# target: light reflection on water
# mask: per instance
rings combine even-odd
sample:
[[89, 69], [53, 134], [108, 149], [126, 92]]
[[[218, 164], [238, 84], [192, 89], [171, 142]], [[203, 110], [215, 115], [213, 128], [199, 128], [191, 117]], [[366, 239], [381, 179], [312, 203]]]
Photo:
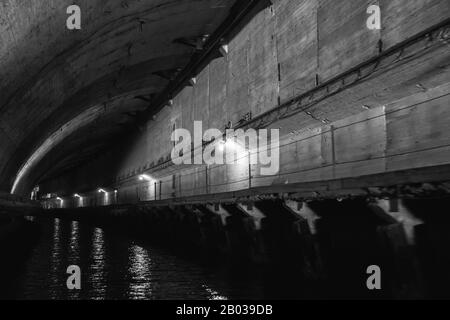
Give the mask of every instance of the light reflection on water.
[[70, 247], [71, 251], [70, 252], [71, 254], [77, 256], [79, 252], [78, 240], [79, 236], [78, 223], [77, 221], [72, 221], [71, 224], [71, 230], [70, 243]]
[[132, 245], [129, 249], [129, 273], [131, 280], [129, 283], [128, 296], [132, 299], [140, 299], [147, 298], [147, 299], [152, 297], [151, 282], [152, 277], [151, 274], [151, 262], [150, 258], [145, 250], [141, 247], [137, 245]]
[[[262, 298], [262, 289], [253, 283], [230, 283], [228, 278], [214, 271], [150, 246], [140, 244], [109, 229], [104, 229], [80, 222], [61, 219], [37, 220], [42, 230], [41, 235], [29, 257], [22, 263], [26, 266], [18, 279], [13, 279], [16, 290], [10, 293], [11, 298], [26, 299], [197, 299]], [[66, 289], [67, 267], [74, 264], [81, 267], [81, 291]]]
[[93, 299], [106, 299], [106, 283], [105, 281], [107, 277], [105, 270], [105, 247], [103, 235], [103, 230], [99, 228], [95, 228], [93, 231], [92, 247], [91, 256], [92, 261], [90, 266], [89, 279], [90, 283], [96, 284], [92, 286], [92, 292], [90, 298]]
[[203, 287], [209, 294], [209, 299], [207, 300], [229, 300], [225, 297], [220, 295], [218, 292], [211, 289], [206, 285], [203, 285]]
[[51, 268], [51, 272], [49, 275], [49, 279], [51, 279], [51, 285], [53, 289], [51, 293], [52, 299], [57, 299], [57, 293], [56, 289], [59, 283], [58, 278], [54, 276], [59, 272], [57, 271], [61, 268], [59, 256], [61, 251], [60, 228], [60, 219], [56, 218], [54, 221], [53, 244], [53, 248], [51, 252], [52, 259]]
[[[79, 225], [78, 221], [71, 221], [70, 224], [70, 231], [69, 246], [68, 261], [68, 265], [64, 266], [67, 268], [70, 265], [78, 265], [78, 261], [80, 256], [79, 237], [80, 237], [79, 229]], [[70, 290], [68, 293], [68, 299], [80, 299], [80, 292], [77, 290]], [[58, 254], [60, 259], [61, 260], [65, 257], [59, 252]], [[69, 275], [66, 273], [67, 277]]]

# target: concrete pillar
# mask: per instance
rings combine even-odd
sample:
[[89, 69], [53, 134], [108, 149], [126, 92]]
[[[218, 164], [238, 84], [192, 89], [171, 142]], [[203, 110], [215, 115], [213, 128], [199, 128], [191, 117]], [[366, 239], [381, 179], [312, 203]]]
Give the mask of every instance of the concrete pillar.
[[189, 205], [190, 206], [186, 206], [186, 210], [188, 210], [192, 215], [194, 217], [198, 224], [200, 235], [200, 239], [202, 247], [207, 248], [210, 243], [210, 239], [211, 240], [208, 236], [210, 233], [208, 229], [209, 225], [207, 224], [207, 220], [206, 213], [198, 209], [197, 207]]
[[238, 208], [244, 212], [248, 215], [253, 218], [255, 226], [255, 228], [257, 231], [261, 230], [261, 220], [266, 217], [266, 215], [252, 204], [238, 204]]
[[225, 228], [223, 224], [221, 216], [217, 214], [211, 210], [211, 205], [209, 208], [205, 205], [194, 205], [193, 210], [197, 213], [204, 242], [204, 248], [208, 251], [208, 255], [218, 256], [221, 254], [227, 254], [230, 252], [226, 234]]
[[403, 199], [378, 199], [369, 205], [375, 213], [388, 224], [378, 229], [381, 241], [387, 244], [383, 249], [384, 253], [389, 253], [388, 259], [395, 267], [392, 271], [393, 276], [390, 282], [392, 287], [391, 290], [394, 297], [406, 299], [413, 299], [422, 298], [424, 294], [424, 282], [421, 269], [420, 260], [416, 246], [416, 227], [423, 225], [423, 221], [415, 216], [404, 204]]
[[253, 223], [253, 228], [250, 228], [248, 231], [254, 239], [252, 247], [253, 260], [257, 262], [265, 262], [268, 260], [266, 247], [263, 235], [261, 231], [262, 221], [266, 216], [262, 211], [255, 207], [253, 203], [249, 203], [245, 204], [238, 204], [237, 207], [250, 218]]
[[220, 216], [223, 226], [226, 226], [227, 223], [226, 220], [230, 215], [230, 213], [224, 209], [222, 205], [218, 204], [211, 205], [209, 204], [205, 206], [207, 207], [206, 208], [212, 212]]
[[324, 272], [323, 255], [317, 236], [318, 230], [317, 224], [320, 219], [319, 215], [309, 206], [307, 202], [304, 202], [292, 200], [284, 200], [284, 207], [297, 217], [300, 219], [296, 222], [300, 244], [299, 243], [302, 260], [301, 270], [306, 278], [312, 278], [316, 279], [322, 277]]
[[415, 239], [415, 250], [418, 254], [424, 280], [426, 284], [427, 292], [427, 296], [432, 299], [445, 299], [448, 295], [448, 289], [450, 285], [450, 255], [449, 245], [450, 241], [450, 216], [448, 212], [450, 205], [450, 198], [446, 197], [437, 198], [430, 198], [404, 199], [402, 202], [405, 207], [417, 217], [424, 221], [424, 223], [416, 226]]
[[404, 229], [408, 244], [413, 245], [415, 244], [415, 227], [425, 222], [418, 218], [404, 206], [402, 199], [381, 199], [376, 201], [376, 205], [383, 210], [385, 214], [394, 219], [395, 222], [401, 223]]
[[256, 229], [254, 218], [241, 209], [239, 204], [233, 203], [230, 204], [224, 204], [220, 206], [215, 206], [215, 212], [220, 212], [222, 217], [225, 217], [225, 226], [224, 226], [233, 256], [236, 261], [245, 261], [262, 262], [264, 251]]
[[210, 211], [218, 217], [219, 217], [220, 225], [216, 225], [217, 231], [222, 235], [219, 238], [219, 246], [221, 251], [227, 255], [232, 255], [232, 251], [231, 238], [230, 232], [227, 228], [227, 219], [232, 215], [220, 204], [204, 204], [205, 209]]
[[285, 200], [285, 205], [291, 212], [307, 221], [311, 234], [315, 235], [317, 233], [316, 222], [316, 221], [321, 218], [310, 208], [306, 202], [301, 202], [293, 200]]
[[191, 206], [175, 206], [172, 210], [178, 213], [181, 218], [180, 222], [181, 222], [180, 228], [183, 236], [182, 240], [186, 244], [190, 244], [190, 246], [201, 246], [202, 241], [202, 237], [199, 220], [197, 216], [196, 212], [193, 211]]

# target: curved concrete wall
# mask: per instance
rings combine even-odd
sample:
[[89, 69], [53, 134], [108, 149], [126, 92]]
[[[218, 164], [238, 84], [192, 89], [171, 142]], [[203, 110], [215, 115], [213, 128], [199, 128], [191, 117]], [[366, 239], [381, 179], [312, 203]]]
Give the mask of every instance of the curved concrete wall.
[[[364, 112], [352, 117], [294, 135], [285, 136], [281, 141], [279, 149], [280, 157], [280, 172], [274, 175], [266, 176], [261, 174], [261, 164], [251, 165], [251, 176], [249, 176], [248, 157], [244, 154], [238, 164], [178, 166], [174, 165], [166, 169], [155, 172], [148, 172], [152, 181], [138, 181], [139, 173], [126, 180], [109, 185], [110, 194], [107, 202], [103, 200], [105, 195], [94, 191], [95, 201], [90, 205], [121, 203], [129, 203], [187, 197], [196, 195], [217, 194], [264, 186], [273, 187], [275, 191], [277, 187], [312, 182], [324, 182], [348, 178], [354, 178], [450, 164], [450, 133], [446, 129], [450, 120], [448, 106], [450, 102], [450, 84], [420, 93], [388, 105]], [[92, 198], [91, 193], [85, 193], [86, 200]], [[399, 176], [397, 183], [407, 183]], [[74, 205], [71, 199], [66, 206]], [[117, 197], [112, 191], [117, 189]], [[380, 181], [380, 187], [386, 182]]]
[[[289, 116], [275, 115], [275, 120], [264, 124], [264, 127], [281, 129], [280, 174], [268, 177], [258, 176], [259, 167], [252, 167], [252, 187], [301, 182], [328, 180], [446, 164], [448, 136], [443, 128], [448, 120], [446, 111], [449, 75], [449, 54], [445, 42], [448, 37], [445, 26], [432, 41], [425, 37], [403, 47], [372, 64], [360, 65], [378, 57], [388, 50], [394, 50], [396, 45], [449, 18], [448, 1], [380, 1], [382, 30], [370, 30], [366, 27], [367, 9], [372, 1], [304, 1], [274, 1], [274, 5], [258, 14], [229, 44], [227, 55], [213, 61], [197, 76], [195, 85], [187, 87], [173, 99], [173, 105], [162, 110], [122, 152], [124, 160], [118, 162], [119, 171], [109, 173], [117, 182], [113, 184], [102, 183], [119, 190], [119, 197], [123, 202], [185, 196], [206, 193], [218, 193], [248, 188], [248, 166], [244, 165], [234, 169], [228, 166], [206, 168], [202, 166], [190, 168], [175, 168], [159, 171], [158, 164], [167, 163], [173, 144], [169, 139], [173, 128], [184, 128], [193, 132], [193, 121], [203, 121], [203, 127], [224, 129], [229, 120], [235, 125], [249, 113], [254, 118], [263, 117], [281, 104], [299, 95], [303, 98], [292, 105], [294, 112], [283, 109]], [[85, 186], [77, 191], [75, 186], [52, 189], [50, 182], [47, 192], [87, 192]], [[145, 184], [139, 184], [136, 177], [145, 172], [153, 176], [155, 181]], [[358, 66], [363, 66], [352, 73], [347, 72]]]

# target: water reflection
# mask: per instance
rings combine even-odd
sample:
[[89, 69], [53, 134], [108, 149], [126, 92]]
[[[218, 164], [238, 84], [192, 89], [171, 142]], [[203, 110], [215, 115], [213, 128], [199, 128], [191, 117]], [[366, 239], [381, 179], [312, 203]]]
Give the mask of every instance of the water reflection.
[[58, 272], [61, 267], [60, 261], [61, 247], [61, 236], [60, 219], [54, 219], [53, 240], [53, 248], [51, 251], [52, 260], [51, 258], [51, 272], [48, 277], [51, 281], [51, 288], [52, 286], [51, 295], [52, 299], [57, 299], [58, 297], [57, 289], [60, 281], [57, 276]]
[[52, 270], [55, 274], [58, 268], [59, 260], [59, 255], [61, 251], [60, 230], [60, 220], [55, 218], [54, 223], [53, 242], [52, 259]]
[[213, 290], [206, 285], [203, 285], [203, 287], [209, 295], [208, 300], [229, 300], [224, 296], [220, 295], [217, 291]]
[[130, 277], [128, 293], [128, 297], [132, 299], [139, 299], [150, 298], [152, 297], [151, 286], [151, 262], [150, 258], [145, 250], [141, 247], [137, 245], [132, 245], [129, 249], [129, 265], [128, 272]]
[[70, 246], [70, 258], [73, 258], [74, 260], [78, 257], [79, 253], [79, 236], [78, 225], [78, 221], [72, 221], [71, 224]]
[[89, 280], [92, 285], [92, 289], [90, 294], [90, 298], [95, 299], [106, 299], [106, 281], [107, 275], [105, 269], [105, 246], [104, 239], [103, 230], [99, 228], [95, 228], [93, 232], [92, 247], [91, 258], [92, 260], [90, 268], [89, 276]]
[[[37, 242], [33, 242], [33, 249], [27, 258], [20, 262], [24, 270], [11, 281], [15, 284], [12, 292], [0, 292], [8, 297], [22, 299], [193, 299], [222, 299], [237, 298], [246, 299], [259, 297], [262, 291], [260, 287], [250, 280], [246, 279], [235, 282], [217, 271], [177, 257], [167, 252], [132, 240], [113, 229], [105, 229], [81, 222], [58, 219], [38, 219], [35, 223], [41, 230], [41, 235]], [[71, 265], [78, 265], [81, 270], [81, 290], [67, 290], [66, 283], [68, 276], [67, 267]]]

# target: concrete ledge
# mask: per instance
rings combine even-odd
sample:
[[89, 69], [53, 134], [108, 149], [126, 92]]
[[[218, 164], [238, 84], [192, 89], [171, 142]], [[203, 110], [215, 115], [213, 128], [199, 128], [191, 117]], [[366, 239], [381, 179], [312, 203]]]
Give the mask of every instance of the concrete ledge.
[[[145, 207], [161, 207], [194, 204], [205, 204], [245, 202], [266, 199], [286, 199], [303, 201], [360, 197], [388, 198], [393, 197], [398, 198], [419, 197], [450, 196], [450, 165], [439, 166], [378, 174], [357, 177], [315, 182], [298, 183], [266, 186], [232, 192], [200, 195], [185, 197], [108, 206], [96, 207], [100, 209], [115, 208], [116, 212], [132, 206]], [[91, 208], [77, 208], [78, 212], [89, 211]], [[62, 212], [70, 211], [74, 209], [51, 209]]]

